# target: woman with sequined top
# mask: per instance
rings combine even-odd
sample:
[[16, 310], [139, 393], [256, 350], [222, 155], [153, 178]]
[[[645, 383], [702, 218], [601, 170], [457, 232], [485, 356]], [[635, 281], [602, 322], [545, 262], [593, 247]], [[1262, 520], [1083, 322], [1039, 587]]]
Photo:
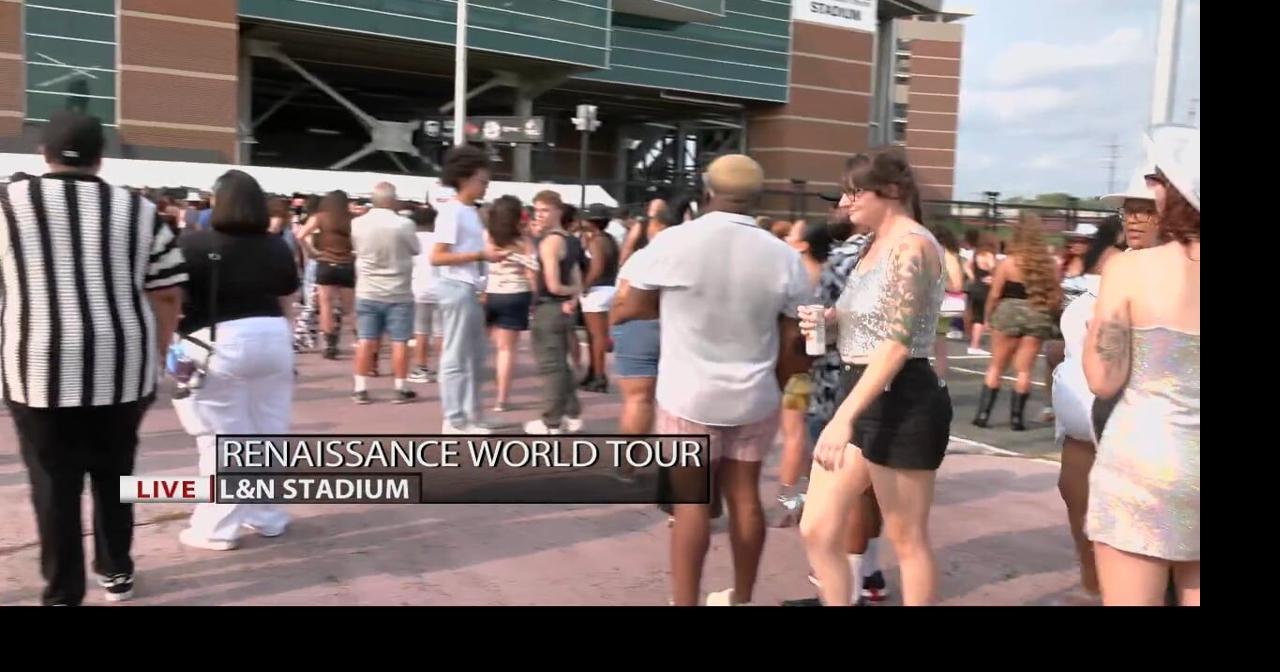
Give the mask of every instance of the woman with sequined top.
[[1090, 390], [1101, 399], [1117, 398], [1098, 444], [1097, 456], [1090, 474], [1086, 531], [1092, 543], [1104, 605], [1163, 605], [1168, 580], [1172, 575], [1179, 605], [1200, 605], [1200, 142], [1198, 129], [1165, 125], [1154, 130], [1147, 150], [1155, 169], [1154, 184], [1159, 228], [1167, 243], [1115, 256], [1106, 266], [1083, 352], [1084, 370]]
[[[936, 598], [936, 566], [926, 530], [936, 474], [945, 453], [952, 413], [950, 396], [930, 365], [943, 293], [943, 251], [931, 233], [919, 223], [918, 188], [902, 149], [893, 148], [875, 153], [869, 161], [850, 173], [842, 186], [852, 221], [864, 223], [873, 234], [873, 242], [854, 270], [835, 308], [822, 316], [836, 333], [843, 368], [843, 386], [850, 391], [818, 438], [801, 530], [825, 605], [849, 605], [851, 570], [843, 548], [849, 510], [870, 484], [873, 488], [885, 521], [884, 530], [900, 562], [905, 605], [924, 605]], [[814, 322], [805, 320], [801, 329], [813, 330]]]

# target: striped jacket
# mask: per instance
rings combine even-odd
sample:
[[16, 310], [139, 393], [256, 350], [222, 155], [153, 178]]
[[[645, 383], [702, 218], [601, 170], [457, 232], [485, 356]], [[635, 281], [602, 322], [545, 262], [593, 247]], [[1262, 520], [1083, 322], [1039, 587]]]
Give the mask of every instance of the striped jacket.
[[186, 280], [182, 254], [176, 243], [176, 232], [158, 218], [153, 203], [89, 175], [64, 173], [19, 181], [0, 187], [0, 379], [5, 400], [35, 408], [81, 407], [120, 404], [147, 398], [154, 393], [158, 367], [154, 316], [144, 292], [177, 285]]

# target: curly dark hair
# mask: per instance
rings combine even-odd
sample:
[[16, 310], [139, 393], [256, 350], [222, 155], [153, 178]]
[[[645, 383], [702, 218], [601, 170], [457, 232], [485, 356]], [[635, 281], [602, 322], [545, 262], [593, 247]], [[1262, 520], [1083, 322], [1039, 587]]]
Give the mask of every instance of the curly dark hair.
[[441, 178], [441, 183], [456, 190], [462, 181], [472, 177], [481, 170], [488, 170], [490, 165], [487, 154], [479, 148], [469, 145], [462, 145], [449, 149], [444, 156]]
[[1184, 245], [1200, 241], [1200, 211], [1190, 204], [1182, 194], [1170, 182], [1163, 172], [1157, 171], [1156, 178], [1165, 184], [1165, 203], [1158, 216], [1158, 225], [1162, 240], [1174, 240]]
[[1049, 253], [1043, 237], [1043, 222], [1038, 215], [1024, 212], [1013, 227], [1013, 243], [1010, 255], [1016, 262], [1018, 268], [1021, 272], [1031, 305], [1037, 310], [1052, 314], [1061, 301], [1061, 289], [1057, 275], [1057, 266]]

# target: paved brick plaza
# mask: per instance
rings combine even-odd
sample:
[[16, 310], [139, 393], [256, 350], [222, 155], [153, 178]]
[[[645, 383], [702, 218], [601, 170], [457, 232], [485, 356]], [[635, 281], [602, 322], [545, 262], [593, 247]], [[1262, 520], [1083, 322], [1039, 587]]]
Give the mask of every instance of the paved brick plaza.
[[[176, 541], [189, 505], [138, 506], [135, 557], [139, 573], [135, 604], [498, 605], [662, 605], [667, 601], [667, 529], [664, 515], [651, 506], [496, 506], [302, 505], [290, 508], [296, 518], [287, 535], [271, 541], [247, 536], [239, 550], [220, 553], [187, 548]], [[931, 525], [941, 573], [940, 590], [945, 605], [1053, 604], [1070, 592], [1076, 577], [1075, 561], [1056, 484], [1057, 466], [1037, 460], [953, 453], [941, 469]], [[436, 385], [415, 386], [423, 397], [417, 405], [390, 405], [391, 380], [385, 376], [372, 381], [373, 406], [355, 407], [349, 402], [350, 359], [327, 363], [314, 355], [302, 355], [293, 429], [300, 432], [435, 432], [441, 424]], [[7, 515], [0, 517], [0, 606], [36, 604], [41, 586], [34, 521], [12, 421], [0, 410], [0, 505]], [[160, 400], [145, 421], [137, 471], [141, 474], [194, 474], [195, 452], [166, 399]], [[806, 577], [807, 565], [796, 529], [770, 530], [756, 602], [766, 604], [814, 596]], [[539, 384], [526, 348], [520, 356], [513, 396], [515, 409], [492, 419], [513, 424], [534, 417]], [[582, 394], [588, 431], [615, 431], [620, 399], [616, 395]], [[703, 590], [718, 590], [731, 584], [728, 536], [720, 525], [714, 538]], [[957, 419], [971, 411], [959, 407], [965, 381], [956, 380]], [[103, 604], [100, 592], [91, 588], [85, 604]], [[896, 569], [886, 575], [896, 599], [898, 592]]]

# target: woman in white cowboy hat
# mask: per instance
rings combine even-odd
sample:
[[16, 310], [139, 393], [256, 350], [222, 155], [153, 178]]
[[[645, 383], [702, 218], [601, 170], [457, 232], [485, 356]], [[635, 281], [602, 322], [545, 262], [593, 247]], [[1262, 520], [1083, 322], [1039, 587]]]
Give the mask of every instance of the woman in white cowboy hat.
[[1131, 250], [1144, 249], [1155, 246], [1159, 241], [1159, 228], [1157, 222], [1157, 210], [1153, 188], [1156, 183], [1156, 168], [1148, 157], [1133, 174], [1124, 192], [1105, 196], [1100, 199], [1105, 207], [1121, 210], [1124, 224], [1126, 247]]
[[1118, 397], [1098, 446], [1097, 458], [1090, 474], [1086, 531], [1093, 544], [1104, 605], [1162, 605], [1171, 574], [1180, 605], [1200, 605], [1200, 140], [1198, 129], [1167, 126], [1154, 129], [1147, 151], [1155, 168], [1153, 185], [1163, 245], [1113, 257], [1105, 269], [1083, 356], [1089, 389], [1101, 399]]

